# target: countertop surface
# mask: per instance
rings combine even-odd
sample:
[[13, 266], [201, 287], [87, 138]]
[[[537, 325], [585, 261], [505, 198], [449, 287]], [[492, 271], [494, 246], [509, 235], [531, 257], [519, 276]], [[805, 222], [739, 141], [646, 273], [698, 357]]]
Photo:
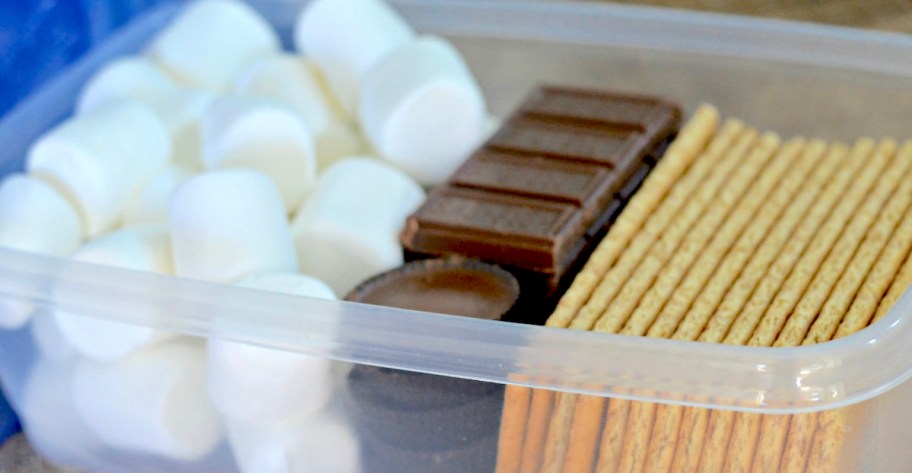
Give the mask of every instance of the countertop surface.
[[[912, 34], [912, 3], [908, 0], [751, 0], [621, 0], [616, 3], [663, 6], [788, 19], [884, 30]], [[0, 473], [56, 473], [68, 471], [55, 468], [43, 462], [33, 453], [21, 434], [10, 439], [0, 449]], [[147, 4], [145, 0], [124, 3]], [[0, 15], [5, 14], [4, 8], [0, 8]]]

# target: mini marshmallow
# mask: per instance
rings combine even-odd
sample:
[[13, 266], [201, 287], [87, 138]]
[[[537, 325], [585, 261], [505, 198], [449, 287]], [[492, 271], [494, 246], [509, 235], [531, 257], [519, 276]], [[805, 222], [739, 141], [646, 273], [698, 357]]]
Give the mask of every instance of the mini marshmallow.
[[123, 226], [146, 225], [150, 224], [161, 225], [168, 225], [169, 219], [170, 200], [173, 193], [180, 185], [195, 174], [190, 168], [181, 165], [171, 164], [162, 169], [159, 173], [146, 183], [129, 204], [124, 214]]
[[218, 92], [229, 86], [231, 80], [240, 69], [253, 60], [280, 51], [279, 39], [268, 23], [250, 6], [235, 0], [202, 0], [193, 3], [154, 40], [149, 50], [149, 56], [181, 83]]
[[93, 472], [98, 466], [96, 460], [103, 447], [97, 436], [90, 430], [77, 413], [73, 400], [72, 394], [74, 362], [62, 362], [39, 358], [31, 368], [24, 386], [18, 413], [30, 445], [43, 457], [54, 463]]
[[118, 59], [101, 69], [84, 88], [77, 103], [77, 113], [84, 114], [115, 101], [122, 100], [130, 100], [139, 102], [147, 106], [160, 118], [171, 134], [173, 145], [172, 160], [193, 167], [200, 167], [200, 125], [201, 117], [215, 97], [210, 93], [198, 91], [179, 86], [147, 58], [135, 56]]
[[358, 94], [363, 76], [378, 62], [395, 49], [414, 39], [414, 33], [410, 26], [389, 6], [381, 0], [316, 0], [303, 10], [296, 23], [294, 37], [296, 47], [314, 60], [326, 77], [330, 87], [346, 112], [352, 114], [356, 111]]
[[[55, 256], [69, 256], [78, 246], [83, 234], [82, 222], [77, 212], [69, 202], [48, 184], [29, 176], [18, 174], [7, 176], [0, 184], [0, 247], [3, 247]], [[9, 329], [16, 329], [25, 325], [31, 317], [34, 310], [32, 304], [11, 300], [1, 299], [0, 304], [0, 328]]]
[[235, 92], [242, 95], [274, 100], [289, 107], [302, 117], [307, 124], [314, 138], [317, 160], [321, 168], [343, 157], [353, 155], [365, 148], [357, 133], [340, 119], [338, 107], [332, 97], [328, 96], [322, 78], [314, 65], [306, 60], [294, 55], [284, 54], [262, 59], [252, 64], [241, 73], [235, 82]]
[[330, 410], [325, 410], [290, 427], [276, 428], [228, 421], [229, 438], [235, 459], [241, 473], [307, 473], [311, 472], [332, 473], [358, 473], [360, 469], [360, 450], [357, 436], [351, 427], [344, 421], [342, 416]]
[[233, 282], [246, 275], [261, 272], [297, 272], [298, 266], [295, 246], [280, 193], [269, 178], [259, 172], [243, 169], [232, 169], [205, 173], [189, 179], [176, 190], [172, 197], [170, 212], [171, 237], [176, 275], [215, 282]]
[[55, 256], [68, 256], [78, 247], [83, 235], [82, 223], [76, 210], [65, 198], [52, 187], [36, 178], [20, 174], [14, 174], [5, 178], [0, 185], [0, 246], [25, 251], [40, 253]]
[[291, 109], [283, 105], [266, 101], [226, 98], [216, 102], [204, 118], [203, 158], [207, 169], [248, 168], [262, 172], [271, 178], [281, 193], [285, 208], [289, 213], [298, 207], [316, 178], [316, 159], [314, 145], [310, 130], [305, 121]]
[[136, 102], [116, 102], [70, 120], [46, 134], [35, 143], [29, 153], [27, 166], [31, 174], [50, 183], [70, 201], [80, 213], [89, 237], [97, 236], [111, 229], [120, 219], [129, 199], [141, 185], [163, 167], [171, 155], [171, 145], [168, 133], [161, 121], [146, 107]]
[[75, 348], [69, 343], [61, 331], [52, 313], [42, 310], [38, 310], [31, 321], [30, 330], [33, 342], [43, 356], [48, 359], [54, 361], [62, 361], [70, 359], [77, 355]]
[[[251, 423], [270, 425], [293, 422], [321, 410], [328, 402], [333, 391], [333, 378], [330, 360], [306, 355], [236, 343], [212, 340], [209, 345], [209, 393], [217, 410], [230, 419]], [[335, 299], [335, 295], [327, 285], [312, 277], [294, 274], [264, 274], [244, 278], [237, 284], [242, 287], [326, 299]]]
[[324, 172], [294, 220], [293, 226], [302, 272], [313, 275], [329, 284], [337, 294], [346, 294], [366, 278], [402, 264], [403, 258], [398, 236], [407, 218], [424, 200], [423, 189], [404, 173], [378, 160], [366, 158], [349, 158], [336, 163]]
[[84, 359], [77, 365], [73, 382], [72, 397], [80, 418], [101, 441], [109, 447], [144, 453], [154, 454], [181, 461], [194, 461], [210, 453], [222, 438], [220, 419], [210, 403], [205, 391], [206, 359], [205, 347], [195, 341], [181, 340], [144, 350], [115, 363], [100, 363]]
[[[167, 226], [138, 226], [120, 230], [88, 243], [73, 255], [74, 260], [134, 270], [168, 274], [172, 273], [170, 244]], [[56, 310], [54, 317], [64, 338], [81, 354], [95, 360], [107, 361], [120, 359], [140, 349], [167, 339], [173, 335], [150, 328], [94, 318], [64, 311]], [[63, 289], [57, 288], [54, 293], [58, 298], [63, 296]]]
[[359, 105], [360, 122], [367, 138], [380, 155], [395, 164], [422, 184], [430, 186], [441, 183], [456, 170], [483, 138], [486, 115], [484, 98], [480, 88], [457, 50], [442, 38], [423, 37], [396, 50], [375, 66], [364, 76]]

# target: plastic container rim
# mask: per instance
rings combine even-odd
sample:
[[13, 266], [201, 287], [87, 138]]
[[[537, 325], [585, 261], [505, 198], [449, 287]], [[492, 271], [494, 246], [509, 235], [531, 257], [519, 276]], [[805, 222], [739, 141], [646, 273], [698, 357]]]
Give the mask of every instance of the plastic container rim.
[[[467, 319], [276, 294], [87, 264], [0, 248], [0, 299], [199, 336], [219, 338], [348, 361], [478, 380], [645, 401], [765, 413], [797, 413], [839, 408], [875, 397], [912, 377], [912, 323], [903, 315], [909, 313], [912, 296], [907, 292], [885, 319], [854, 336], [814, 346], [791, 348], [755, 348], [610, 335]], [[896, 59], [912, 57], [912, 37], [834, 27], [655, 8], [574, 2], [449, 0], [439, 1], [392, 1], [419, 30], [457, 36], [475, 36], [665, 50], [712, 56], [736, 55], [766, 61], [782, 61], [912, 78], [912, 63]], [[135, 51], [183, 7], [168, 2], [134, 20], [0, 120], [0, 141], [8, 145], [0, 157], [0, 173], [6, 173], [38, 134], [67, 113], [81, 84], [109, 58]], [[286, 1], [251, 2], [261, 10], [299, 8]], [[806, 46], [801, 53], [788, 50], [799, 43]], [[504, 25], [503, 14], [517, 19]], [[52, 293], [51, 286], [62, 289], [60, 296]], [[814, 55], [823, 49], [833, 54]]]

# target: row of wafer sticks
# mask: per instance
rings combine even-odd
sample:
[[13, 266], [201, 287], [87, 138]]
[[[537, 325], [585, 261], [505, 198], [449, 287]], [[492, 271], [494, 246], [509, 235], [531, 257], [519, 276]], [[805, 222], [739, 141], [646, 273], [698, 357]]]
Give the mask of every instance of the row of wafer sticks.
[[[894, 140], [859, 139], [853, 146], [799, 138], [784, 141], [773, 133], [761, 133], [734, 119], [721, 124], [718, 112], [711, 106], [700, 107], [606, 236], [549, 319], [547, 326], [649, 337], [767, 347], [785, 347], [819, 343], [855, 333], [884, 316], [912, 281], [912, 141], [899, 146]], [[765, 415], [587, 396], [510, 386], [506, 392], [496, 473], [595, 473], [832, 472], [846, 460], [846, 410], [797, 415]]]

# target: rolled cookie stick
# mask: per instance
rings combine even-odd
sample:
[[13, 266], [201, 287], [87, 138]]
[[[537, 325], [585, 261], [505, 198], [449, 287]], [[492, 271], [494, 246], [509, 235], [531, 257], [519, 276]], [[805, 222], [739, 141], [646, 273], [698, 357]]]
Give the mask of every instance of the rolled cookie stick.
[[326, 170], [294, 219], [293, 226], [302, 272], [313, 275], [324, 281], [338, 294], [345, 294], [368, 277], [401, 265], [404, 257], [397, 238], [408, 216], [423, 202], [425, 196], [420, 186], [403, 173], [378, 160], [363, 158], [348, 158], [337, 163]]
[[[40, 180], [21, 174], [7, 176], [0, 184], [0, 247], [57, 256], [68, 256], [77, 248], [83, 235], [82, 223], [75, 209], [53, 188]], [[0, 328], [13, 329], [21, 327], [30, 320], [33, 310], [33, 305], [11, 300], [0, 300]]]
[[290, 108], [278, 103], [253, 99], [224, 98], [216, 102], [205, 115], [203, 126], [203, 160], [208, 170], [244, 167], [259, 171], [271, 178], [280, 191], [286, 210], [290, 213], [297, 208], [316, 179], [316, 159], [313, 138], [306, 122]]
[[[208, 380], [209, 393], [217, 410], [230, 419], [246, 423], [262, 425], [276, 425], [293, 423], [325, 408], [333, 391], [334, 376], [331, 369], [331, 361], [327, 359], [230, 342], [212, 340], [209, 345], [210, 366]], [[332, 290], [322, 282], [309, 276], [273, 273], [256, 275], [242, 279], [237, 285], [247, 288], [332, 300], [337, 299]]]
[[279, 39], [266, 20], [245, 3], [235, 0], [202, 0], [191, 4], [174, 22], [156, 37], [148, 51], [150, 57], [173, 76], [179, 83], [218, 92], [228, 87], [235, 74], [248, 63], [260, 57], [277, 53], [280, 49]]
[[222, 439], [221, 423], [206, 394], [206, 353], [202, 345], [193, 341], [181, 340], [144, 350], [118, 362], [105, 364], [84, 360], [77, 365], [74, 377], [72, 395], [79, 416], [107, 447], [157, 455], [181, 461], [194, 461], [208, 454]]
[[364, 75], [376, 64], [395, 49], [413, 40], [414, 33], [410, 26], [389, 6], [381, 0], [316, 0], [303, 10], [296, 23], [294, 34], [294, 41], [297, 49], [313, 59], [325, 75], [332, 91], [347, 114], [354, 114], [357, 108], [357, 99]]
[[297, 272], [298, 262], [293, 239], [279, 191], [268, 177], [258, 172], [244, 169], [232, 169], [205, 173], [190, 179], [178, 188], [172, 197], [170, 212], [170, 229], [176, 275], [215, 282], [233, 282], [246, 275], [262, 272]]
[[229, 438], [235, 459], [241, 473], [303, 473], [316, 472], [339, 473], [356, 473], [360, 471], [360, 453], [357, 435], [341, 416], [330, 410], [326, 410], [287, 427], [266, 427], [229, 421], [228, 426]]
[[435, 185], [441, 183], [454, 172], [483, 139], [486, 119], [485, 102], [481, 90], [458, 51], [444, 39], [435, 37], [423, 37], [395, 50], [364, 75], [359, 102], [359, 118], [367, 138], [380, 155], [391, 162], [424, 185]]
[[118, 102], [109, 104], [70, 120], [52, 130], [37, 141], [29, 151], [27, 167], [31, 174], [49, 183], [75, 206], [81, 215], [88, 237], [95, 237], [112, 229], [122, 216], [128, 202], [141, 185], [165, 165], [171, 154], [171, 144], [169, 134], [162, 122], [148, 107], [132, 102]]
[[82, 90], [77, 105], [77, 114], [84, 114], [115, 101], [125, 100], [139, 102], [149, 107], [162, 121], [172, 136], [172, 160], [197, 169], [200, 165], [200, 124], [202, 115], [214, 99], [214, 94], [179, 86], [158, 67], [147, 58], [136, 56], [130, 56], [113, 61], [98, 72]]
[[[138, 226], [121, 230], [90, 242], [74, 253], [73, 260], [135, 270], [172, 275], [171, 252], [167, 226]], [[170, 334], [146, 327], [88, 317], [75, 313], [54, 309], [53, 314], [62, 335], [80, 354], [94, 360], [107, 361], [120, 359], [147, 346], [171, 338]], [[65, 297], [67, 293], [79, 290], [61, 286], [54, 288], [54, 297]], [[154, 308], [148, 308], [149, 317], [154, 318], [159, 315]]]
[[18, 413], [30, 444], [40, 455], [53, 463], [87, 471], [103, 470], [103, 465], [97, 460], [103, 447], [99, 439], [88, 427], [78, 414], [71, 394], [72, 390], [75, 364], [71, 362], [59, 362], [40, 357], [30, 371], [24, 386]]
[[234, 83], [234, 91], [240, 95], [274, 100], [282, 103], [298, 113], [307, 124], [314, 138], [318, 167], [323, 168], [342, 158], [356, 154], [364, 150], [365, 145], [360, 137], [348, 124], [344, 123], [337, 105], [325, 87], [320, 73], [312, 62], [290, 54], [283, 54], [262, 59], [250, 65], [241, 72]]

